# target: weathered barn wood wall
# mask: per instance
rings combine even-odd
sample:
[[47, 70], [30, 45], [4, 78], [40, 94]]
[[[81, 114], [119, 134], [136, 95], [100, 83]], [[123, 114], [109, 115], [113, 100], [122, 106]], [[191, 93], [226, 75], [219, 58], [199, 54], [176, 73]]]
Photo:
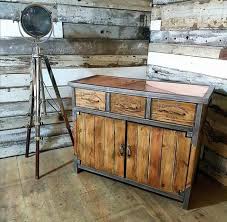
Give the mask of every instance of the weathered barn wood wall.
[[[153, 0], [153, 5], [151, 13], [151, 29], [148, 62], [149, 67], [147, 77], [150, 79], [157, 79], [190, 83], [214, 85], [216, 90], [208, 109], [208, 114], [204, 128], [204, 153], [201, 168], [207, 173], [222, 183], [227, 185], [227, 73], [226, 48], [227, 27], [226, 23], [227, 11], [227, 2], [215, 0], [194, 0], [190, 1], [182, 0]], [[159, 30], [152, 24], [160, 24]]]
[[[123, 1], [117, 0], [83, 0], [79, 1], [59, 0], [52, 0], [48, 1], [38, 0], [36, 2], [45, 4], [51, 11], [56, 23], [55, 26], [60, 30], [55, 30], [57, 34], [47, 42], [41, 45], [42, 52], [48, 55], [51, 62], [54, 73], [69, 116], [71, 116], [71, 90], [67, 85], [68, 81], [96, 74], [108, 75], [129, 76], [139, 78], [146, 78], [146, 69], [148, 49], [150, 14], [151, 9], [149, 0], [127, 0]], [[12, 20], [19, 20], [21, 10], [29, 3], [34, 2], [29, 0], [7, 0], [5, 1], [0, 1], [0, 119], [0, 158], [23, 154], [25, 149], [25, 142], [28, 106], [31, 63], [31, 45], [18, 35], [17, 26], [13, 25]], [[57, 112], [52, 106], [56, 106], [51, 97], [55, 98], [46, 70], [44, 70], [44, 81], [50, 94], [46, 93], [48, 101], [47, 106], [48, 116], [44, 118], [44, 126], [42, 126], [42, 134], [44, 138], [42, 150], [72, 146], [63, 122], [59, 117]], [[32, 148], [34, 151], [34, 143], [32, 143]]]

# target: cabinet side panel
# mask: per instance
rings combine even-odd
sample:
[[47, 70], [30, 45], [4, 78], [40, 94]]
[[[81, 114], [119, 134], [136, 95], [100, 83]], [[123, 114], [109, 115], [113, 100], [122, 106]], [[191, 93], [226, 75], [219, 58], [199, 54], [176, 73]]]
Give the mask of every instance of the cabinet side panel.
[[115, 161], [114, 138], [114, 120], [109, 118], [105, 118], [105, 137], [104, 142], [105, 150], [103, 156], [104, 154], [104, 170], [110, 173], [114, 173], [114, 171], [113, 166], [115, 165]]
[[149, 177], [148, 181], [149, 185], [150, 185], [157, 188], [160, 188], [161, 184], [160, 185], [161, 167], [161, 155], [162, 145], [163, 129], [161, 128], [157, 128], [153, 127], [151, 130], [150, 152], [150, 158]]
[[95, 151], [95, 168], [99, 170], [102, 170], [104, 167], [104, 155], [105, 149], [104, 145], [105, 133], [105, 118], [100, 116], [95, 116]]
[[85, 145], [85, 164], [90, 167], [95, 167], [95, 154], [94, 131], [95, 130], [94, 125], [95, 127], [94, 120], [94, 116], [92, 115], [85, 114], [85, 122], [86, 126], [85, 137], [86, 142]]
[[176, 134], [176, 132], [171, 130], [164, 130], [163, 135], [162, 153], [161, 168], [161, 185], [163, 190], [169, 192], [173, 192], [173, 182], [174, 170], [175, 154]]
[[115, 120], [115, 139], [114, 137], [115, 141], [115, 164], [113, 167], [115, 172], [114, 173], [115, 175], [122, 176], [123, 178], [124, 174], [124, 154], [123, 156], [121, 155], [119, 150], [121, 145], [125, 145], [125, 134], [126, 126], [125, 121], [117, 120]]
[[137, 180], [137, 174], [136, 176], [137, 166], [137, 162], [138, 144], [138, 124], [132, 123], [128, 123], [127, 126], [127, 143], [130, 144], [131, 148], [131, 157], [129, 158], [127, 158], [126, 167], [127, 168], [126, 173], [126, 177], [129, 179], [133, 180]]
[[146, 126], [142, 125], [138, 125], [138, 141], [137, 164], [137, 181], [140, 183], [148, 184], [148, 174], [149, 160], [149, 156], [150, 138], [150, 131], [151, 127]]
[[85, 142], [85, 114], [81, 113], [80, 115], [77, 115], [76, 124], [76, 144], [75, 142], [77, 158], [81, 160], [82, 164], [86, 163], [85, 162], [85, 154], [86, 152], [85, 147], [86, 149]]
[[179, 192], [184, 191], [186, 183], [187, 172], [188, 170], [189, 156], [190, 152], [191, 140], [190, 138], [185, 137], [185, 133], [181, 132], [176, 132], [177, 136], [176, 147], [176, 160], [175, 165], [174, 184], [174, 192]]

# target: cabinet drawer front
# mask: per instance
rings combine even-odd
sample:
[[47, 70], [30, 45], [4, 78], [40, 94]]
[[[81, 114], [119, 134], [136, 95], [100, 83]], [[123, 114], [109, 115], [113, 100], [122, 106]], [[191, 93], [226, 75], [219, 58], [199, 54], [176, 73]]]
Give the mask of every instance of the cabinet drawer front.
[[145, 98], [137, 96], [131, 96], [119, 94], [111, 94], [111, 112], [113, 112], [127, 115], [139, 117], [144, 117], [145, 115], [145, 107], [146, 101], [145, 103]]
[[77, 89], [76, 92], [76, 106], [84, 107], [93, 109], [97, 109], [100, 110], [105, 111], [105, 92], [100, 92], [91, 90]]
[[178, 124], [190, 126], [193, 126], [195, 115], [196, 108], [196, 104], [181, 102], [172, 101], [166, 100], [162, 100], [154, 99], [152, 102], [152, 119], [160, 121]]

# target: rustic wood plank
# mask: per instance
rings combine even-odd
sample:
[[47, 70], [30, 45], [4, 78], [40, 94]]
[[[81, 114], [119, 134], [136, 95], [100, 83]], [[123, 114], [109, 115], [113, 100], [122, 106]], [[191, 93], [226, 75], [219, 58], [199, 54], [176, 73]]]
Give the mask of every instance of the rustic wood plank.
[[[226, 27], [225, 23], [222, 18], [225, 17], [227, 5], [226, 1], [214, 1], [204, 2], [201, 4], [197, 1], [185, 1], [187, 2], [165, 5], [164, 7], [160, 7], [162, 23], [162, 29], [165, 30], [184, 29], [188, 29], [217, 28], [222, 29]], [[157, 19], [153, 15], [151, 19]]]
[[128, 115], [140, 117], [144, 117], [145, 115], [145, 107], [146, 99], [142, 97], [136, 96], [131, 96], [118, 94], [112, 93], [111, 96], [111, 112], [113, 112]]
[[186, 188], [191, 187], [194, 181], [194, 175], [195, 177], [197, 163], [199, 159], [199, 157], [200, 149], [195, 147], [192, 145], [191, 147], [189, 163], [188, 173], [187, 177]]
[[137, 164], [137, 170], [136, 168], [137, 174], [137, 181], [140, 183], [147, 184], [148, 182], [148, 173], [150, 157], [149, 153], [150, 149], [150, 127], [141, 125], [138, 125], [138, 137]]
[[[8, 117], [23, 116], [27, 115], [29, 106], [29, 103], [27, 102], [14, 102], [10, 103], [1, 103], [0, 108], [0, 118]], [[47, 108], [47, 112], [50, 113], [57, 112], [52, 108], [55, 107], [56, 107], [56, 100], [48, 100], [47, 104], [46, 102]], [[63, 103], [65, 108], [65, 110], [71, 110], [72, 108], [71, 103], [72, 105], [71, 99], [63, 99]]]
[[222, 47], [226, 47], [227, 41], [226, 42], [227, 36], [227, 32], [226, 30], [218, 29], [219, 30], [213, 29], [208, 29], [204, 30], [188, 30], [170, 31], [172, 30], [166, 31], [151, 31], [150, 38], [151, 42], [162, 43], [179, 43], [195, 45], [202, 45]]
[[[20, 88], [0, 88], [0, 103], [16, 102], [20, 102], [27, 101], [29, 100], [30, 92], [30, 91], [29, 87], [24, 87]], [[70, 87], [66, 86], [59, 86], [58, 88], [60, 92], [61, 98], [70, 98], [71, 96], [71, 91]], [[45, 88], [45, 91], [46, 99], [56, 99], [56, 96], [53, 87], [47, 87], [49, 93], [48, 94]]]
[[[133, 0], [127, 0], [123, 2], [119, 0], [112, 0], [105, 2], [107, 1], [99, 0], [91, 0], [93, 1], [87, 0], [74, 1], [68, 0], [48, 0], [48, 5], [49, 4], [54, 4], [73, 5], [79, 6], [94, 7], [111, 8], [120, 9], [124, 9], [142, 11], [150, 11], [151, 9], [149, 0], [139, 0], [141, 1]], [[10, 2], [29, 3], [33, 3], [33, 1], [29, 0], [6, 0], [3, 2]], [[42, 3], [40, 4], [47, 3], [45, 0], [36, 0], [36, 3]]]
[[[42, 53], [48, 55], [60, 55], [64, 54], [71, 55], [147, 55], [148, 41], [144, 40], [115, 40], [93, 39], [77, 39], [73, 40], [73, 39], [69, 40], [65, 39], [54, 39], [49, 41], [42, 44]], [[25, 39], [2, 39], [0, 43], [0, 55], [31, 55], [32, 51], [31, 44], [24, 40]]]
[[156, 52], [169, 54], [184, 55], [200, 57], [209, 58], [226, 60], [227, 58], [227, 48], [219, 47], [206, 46], [190, 45], [186, 45], [159, 43], [150, 43], [149, 46], [149, 52]]
[[[68, 134], [64, 134], [63, 132], [59, 135], [45, 137], [41, 143], [40, 150], [42, 151], [46, 151], [50, 150], [64, 148], [73, 146], [70, 138]], [[25, 153], [26, 141], [24, 140], [20, 140], [22, 141], [12, 141], [5, 143], [0, 143], [0, 159], [9, 157], [14, 156], [24, 155]], [[30, 152], [34, 153], [35, 151], [35, 142], [32, 138], [30, 146]], [[24, 132], [24, 135], [26, 135], [26, 132]]]
[[185, 83], [191, 84], [212, 85], [215, 87], [216, 91], [223, 92], [227, 93], [227, 80], [226, 80], [222, 78], [215, 77], [193, 72], [184, 71], [161, 66], [149, 65], [148, 67], [147, 78], [153, 80], [158, 80], [169, 81]]
[[[75, 55], [57, 55], [53, 56], [49, 56], [50, 63], [53, 69], [60, 68], [77, 68], [81, 67], [86, 68], [92, 68], [113, 67], [120, 67], [137, 66], [141, 66], [146, 65], [147, 55], [89, 55], [85, 56]], [[0, 56], [0, 75], [13, 74], [23, 74], [30, 73], [31, 62], [31, 56], [21, 55], [12, 55], [10, 56]], [[45, 66], [42, 67], [45, 68]]]
[[173, 186], [174, 192], [178, 193], [184, 191], [185, 189], [186, 182], [188, 169], [189, 158], [191, 143], [191, 139], [186, 137], [185, 133], [180, 132], [176, 132], [177, 137], [176, 142], [176, 154], [175, 167], [174, 178], [174, 182]]
[[[82, 6], [72, 5], [70, 6], [61, 4], [53, 5], [44, 4], [52, 13], [54, 20], [65, 22], [81, 23], [96, 24], [115, 25], [119, 25], [138, 26], [149, 25], [150, 17], [150, 13], [148, 12], [133, 11], [125, 10], [120, 10], [105, 8], [81, 7]], [[20, 16], [20, 12], [27, 6], [27, 4], [19, 3], [14, 3], [2, 2], [0, 6], [0, 12], [1, 10], [0, 18], [3, 19], [19, 20]], [[141, 15], [146, 17], [142, 23], [141, 21]]]
[[105, 139], [104, 143], [105, 145], [105, 150], [103, 156], [104, 154], [104, 170], [110, 173], [114, 174], [115, 156], [115, 146], [114, 129], [114, 120], [109, 118], [105, 118]]
[[[14, 117], [10, 117], [0, 118], [0, 131], [7, 130], [22, 128], [24, 128], [27, 126], [30, 117], [26, 116], [12, 116]], [[56, 113], [50, 113], [46, 116], [42, 116], [42, 122], [45, 124], [52, 124], [64, 122], [60, 114], [55, 112]], [[72, 121], [71, 115], [71, 111], [70, 110], [67, 114], [69, 121]]]
[[154, 99], [152, 102], [152, 119], [171, 123], [193, 126], [194, 122], [195, 113], [196, 107], [196, 105], [191, 103], [178, 102], [174, 101], [162, 100]]
[[114, 171], [115, 175], [117, 175], [123, 177], [124, 175], [124, 156], [121, 156], [120, 152], [119, 151], [120, 146], [125, 144], [126, 143], [125, 138], [126, 126], [126, 122], [122, 120], [115, 120], [114, 123], [114, 132], [115, 148], [114, 153], [115, 151], [115, 162], [113, 168], [114, 166]]
[[67, 23], [63, 23], [63, 26], [64, 38], [69, 39], [86, 39], [95, 38], [100, 39], [98, 38], [105, 39], [119, 39], [124, 40], [122, 39], [129, 40], [148, 40], [149, 38], [149, 29], [146, 27], [137, 27], [119, 26], [103, 25], [83, 24]]
[[85, 124], [86, 128], [85, 133], [85, 142], [86, 140], [85, 147], [85, 165], [89, 166], [90, 167], [95, 167], [95, 140], [94, 136], [95, 124], [95, 117], [92, 115], [85, 114]]
[[[26, 140], [26, 135], [27, 129], [25, 128], [18, 128], [20, 129], [16, 129], [6, 130], [0, 131], [0, 143], [2, 147], [5, 144], [17, 142]], [[63, 134], [67, 134], [68, 132], [65, 126], [65, 123], [55, 123], [57, 124], [43, 125], [41, 127], [41, 137], [48, 137], [55, 136]], [[33, 140], [35, 131], [34, 128], [32, 128], [31, 137]]]
[[200, 73], [205, 75], [226, 79], [227, 74], [225, 68], [224, 70], [225, 65], [226, 67], [227, 61], [224, 60], [207, 58], [192, 56], [179, 55], [169, 54], [154, 52], [149, 52], [148, 59], [148, 63], [149, 65], [153, 65], [167, 67], [172, 69], [176, 69], [188, 72]]
[[163, 133], [162, 150], [161, 170], [161, 188], [165, 191], [170, 192], [174, 192], [173, 187], [174, 172], [175, 156], [175, 150], [176, 136], [176, 132], [174, 131], [164, 129]]
[[95, 168], [99, 170], [103, 170], [104, 168], [104, 162], [105, 146], [105, 142], [104, 144], [105, 138], [105, 118], [100, 116], [95, 116], [95, 128], [94, 132], [95, 142]]
[[105, 111], [105, 92], [94, 91], [92, 90], [77, 89], [76, 92], [76, 106], [84, 107], [87, 108], [96, 109], [100, 110]]
[[149, 175], [148, 182], [152, 187], [159, 188], [161, 187], [161, 168], [162, 150], [162, 145], [163, 133], [163, 129], [161, 128], [157, 128], [153, 127], [152, 126], [150, 138], [151, 136], [150, 145], [150, 158]]
[[173, 3], [181, 2], [188, 1], [186, 0], [154, 0], [152, 1], [154, 5], [161, 5]]
[[137, 153], [139, 152], [138, 149], [138, 124], [133, 123], [129, 122], [131, 123], [127, 123], [127, 142], [131, 147], [131, 157], [126, 159], [126, 177], [129, 179], [137, 181]]
[[76, 124], [76, 134], [77, 132], [76, 139], [75, 147], [77, 158], [82, 161], [81, 162], [82, 165], [86, 164], [86, 157], [85, 155], [87, 147], [86, 144], [86, 134], [85, 136], [86, 131], [85, 114], [81, 113], [80, 115], [77, 115]]

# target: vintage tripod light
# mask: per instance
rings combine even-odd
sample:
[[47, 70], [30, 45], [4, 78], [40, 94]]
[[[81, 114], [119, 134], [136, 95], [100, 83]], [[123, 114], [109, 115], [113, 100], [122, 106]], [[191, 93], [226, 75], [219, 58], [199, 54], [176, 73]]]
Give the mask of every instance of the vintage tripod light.
[[[29, 151], [31, 135], [31, 129], [34, 124], [35, 130], [36, 152], [36, 178], [39, 179], [39, 165], [40, 143], [41, 138], [40, 135], [40, 126], [42, 125], [41, 116], [41, 104], [42, 106], [42, 111], [46, 116], [46, 103], [44, 91], [45, 86], [43, 82], [42, 67], [42, 61], [44, 61], [48, 71], [50, 79], [52, 83], [56, 96], [60, 109], [73, 144], [73, 138], [69, 123], [57, 85], [47, 56], [40, 54], [40, 49], [39, 44], [48, 41], [53, 31], [53, 24], [52, 19], [51, 12], [44, 7], [40, 5], [35, 4], [31, 4], [24, 9], [21, 13], [19, 28], [21, 35], [25, 38], [22, 32], [21, 27], [25, 33], [31, 37], [25, 39], [33, 43], [32, 66], [32, 79], [30, 87], [31, 92], [30, 97], [30, 110], [29, 112], [30, 118], [27, 129], [26, 152], [26, 157], [30, 156], [29, 155]], [[33, 115], [34, 117], [34, 123], [33, 120]]]

